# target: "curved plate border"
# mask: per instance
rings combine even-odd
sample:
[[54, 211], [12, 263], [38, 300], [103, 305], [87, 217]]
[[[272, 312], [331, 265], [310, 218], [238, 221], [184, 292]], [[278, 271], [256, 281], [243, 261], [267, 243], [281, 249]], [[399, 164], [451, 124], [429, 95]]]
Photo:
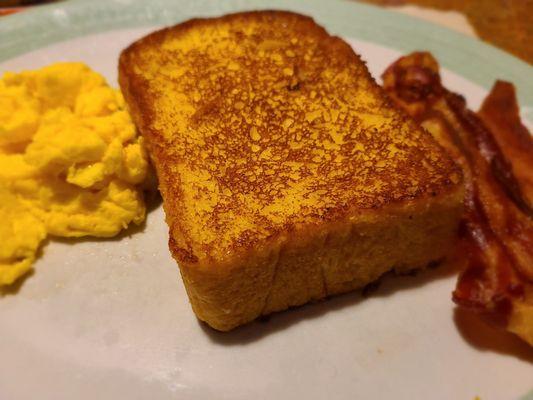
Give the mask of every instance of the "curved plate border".
[[[533, 67], [526, 63], [496, 48], [477, 40], [439, 26], [405, 15], [350, 1], [336, 0], [273, 0], [266, 2], [259, 0], [153, 0], [149, 1], [137, 0], [71, 0], [67, 2], [37, 7], [19, 14], [3, 17], [0, 26], [0, 62], [51, 44], [90, 34], [134, 27], [171, 25], [194, 17], [213, 16], [236, 11], [258, 9], [286, 9], [310, 15], [333, 34], [361, 39], [404, 52], [424, 49], [432, 52], [443, 66], [488, 89], [497, 78], [505, 79], [517, 84], [521, 104], [529, 109], [530, 117], [533, 116]], [[533, 400], [533, 391], [521, 398]]]
[[274, 8], [296, 11], [310, 15], [332, 33], [347, 37], [352, 37], [372, 42], [405, 52], [423, 49], [432, 52], [443, 66], [488, 89], [497, 78], [508, 80], [517, 84], [521, 106], [533, 107], [533, 67], [522, 61], [492, 46], [461, 34], [409, 16], [350, 1], [296, 0], [272, 0], [267, 2], [259, 0], [191, 0], [92, 0], [71, 0], [67, 2], [43, 6], [15, 15], [3, 17], [0, 26], [0, 62], [50, 44], [89, 34], [111, 30], [143, 26], [170, 25], [195, 17], [216, 15], [243, 10]]

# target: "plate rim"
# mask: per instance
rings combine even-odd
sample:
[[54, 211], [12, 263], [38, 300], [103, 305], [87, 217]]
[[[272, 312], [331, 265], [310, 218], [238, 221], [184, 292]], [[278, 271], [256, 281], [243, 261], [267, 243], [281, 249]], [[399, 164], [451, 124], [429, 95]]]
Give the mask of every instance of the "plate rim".
[[[323, 24], [330, 32], [347, 37], [352, 37], [385, 46], [400, 51], [412, 51], [418, 42], [400, 42], [404, 38], [412, 38], [421, 35], [428, 43], [427, 47], [439, 60], [442, 66], [487, 89], [492, 85], [491, 75], [500, 67], [514, 71], [521, 78], [513, 83], [519, 85], [520, 99], [523, 105], [533, 106], [533, 88], [528, 81], [527, 76], [532, 74], [533, 68], [524, 62], [498, 49], [459, 33], [412, 17], [353, 2], [336, 0], [327, 4], [320, 0], [311, 0], [307, 3], [291, 0], [287, 1], [277, 0], [267, 3], [260, 1], [226, 0], [220, 3], [209, 0], [202, 0], [191, 4], [186, 1], [156, 0], [148, 3], [141, 0], [100, 0], [89, 2], [82, 0], [72, 0], [61, 5], [59, 13], [57, 3], [26, 11], [22, 13], [2, 18], [0, 26], [0, 63], [18, 56], [60, 42], [91, 34], [101, 33], [115, 29], [138, 27], [139, 21], [147, 26], [172, 24], [199, 15], [196, 10], [206, 6], [204, 16], [248, 9], [271, 8], [282, 8], [314, 15], [317, 22]], [[488, 72], [477, 74], [470, 68], [464, 68], [459, 57], [447, 58], [457, 49], [464, 53], [474, 48], [477, 53], [483, 54], [486, 60], [492, 57], [501, 57], [500, 64], [488, 66]], [[171, 4], [176, 5], [176, 12], [166, 13], [149, 13], [149, 9], [156, 10], [159, 6]], [[87, 23], [80, 25], [79, 29], [72, 30], [70, 18], [82, 19], [87, 17]], [[379, 25], [372, 23], [376, 18], [392, 31], [379, 33]], [[522, 400], [533, 399], [533, 391], [521, 397]], [[367, 25], [350, 26], [349, 23], [367, 22]], [[458, 44], [458, 48], [450, 48], [450, 39]], [[97, 18], [110, 11], [114, 11], [104, 19]], [[432, 38], [447, 35], [446, 41]], [[129, 10], [122, 19], [120, 13], [128, 8]], [[189, 4], [189, 8], [177, 10], [184, 4]], [[354, 15], [342, 11], [354, 10]], [[32, 35], [36, 35], [36, 40], [28, 40]], [[47, 30], [52, 33], [39, 35]], [[406, 26], [413, 31], [406, 32]]]
[[405, 53], [421, 49], [429, 51], [438, 59], [441, 66], [455, 72], [488, 90], [498, 78], [508, 80], [516, 84], [520, 105], [526, 109], [526, 117], [531, 120], [533, 116], [533, 78], [533, 66], [493, 46], [450, 29], [404, 14], [349, 0], [336, 0], [325, 2], [321, 0], [272, 0], [268, 2], [261, 0], [198, 0], [191, 2], [184, 0], [94, 0], [90, 2], [82, 0], [70, 0], [64, 3], [53, 3], [3, 17], [0, 26], [0, 63], [29, 52], [57, 43], [78, 37], [114, 30], [145, 26], [167, 26], [195, 17], [203, 17], [254, 9], [283, 9], [308, 14], [331, 33], [344, 37], [350, 37], [375, 43]]

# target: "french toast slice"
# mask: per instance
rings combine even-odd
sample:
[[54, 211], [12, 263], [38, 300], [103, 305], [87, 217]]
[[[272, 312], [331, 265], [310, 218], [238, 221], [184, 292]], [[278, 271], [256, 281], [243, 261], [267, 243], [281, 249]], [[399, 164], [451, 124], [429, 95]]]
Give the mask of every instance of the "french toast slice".
[[405, 272], [423, 267], [446, 256], [453, 243], [462, 208], [463, 189], [461, 171], [435, 141], [411, 119], [393, 107], [364, 64], [345, 41], [330, 35], [310, 18], [285, 11], [260, 11], [233, 14], [211, 19], [194, 19], [143, 37], [122, 52], [119, 63], [119, 82], [137, 127], [145, 137], [157, 173], [170, 233], [169, 247], [178, 265], [196, 317], [218, 330], [226, 331], [263, 315], [365, 286], [390, 270]]

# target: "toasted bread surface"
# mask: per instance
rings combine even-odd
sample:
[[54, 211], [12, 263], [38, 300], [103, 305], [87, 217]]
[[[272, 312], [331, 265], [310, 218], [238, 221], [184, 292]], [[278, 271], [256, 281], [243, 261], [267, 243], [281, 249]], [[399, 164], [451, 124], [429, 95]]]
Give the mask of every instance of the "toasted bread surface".
[[[195, 19], [154, 33], [134, 43], [120, 55], [119, 81], [135, 121], [147, 141], [158, 175], [170, 232], [170, 248], [180, 267], [190, 297], [198, 316], [223, 331], [270, 311], [275, 311], [366, 284], [387, 270], [403, 264], [400, 255], [392, 256], [394, 243], [416, 246], [411, 253], [418, 255], [410, 267], [420, 267], [444, 255], [446, 246], [435, 250], [426, 235], [430, 225], [441, 234], [436, 240], [451, 239], [459, 216], [462, 190], [460, 170], [426, 132], [392, 106], [363, 63], [344, 40], [331, 36], [309, 17], [282, 11], [244, 12], [211, 19]], [[358, 237], [365, 231], [384, 234], [395, 240], [383, 244], [385, 257], [374, 270], [359, 277], [365, 266], [358, 265], [353, 240], [377, 244], [376, 237]], [[327, 246], [328, 237], [343, 236], [338, 245], [341, 256]], [[400, 220], [408, 223], [415, 213], [420, 224], [407, 229], [397, 224]], [[340, 289], [329, 291], [327, 271], [335, 278]], [[279, 285], [279, 304], [267, 305]], [[284, 287], [297, 281], [294, 291]]]

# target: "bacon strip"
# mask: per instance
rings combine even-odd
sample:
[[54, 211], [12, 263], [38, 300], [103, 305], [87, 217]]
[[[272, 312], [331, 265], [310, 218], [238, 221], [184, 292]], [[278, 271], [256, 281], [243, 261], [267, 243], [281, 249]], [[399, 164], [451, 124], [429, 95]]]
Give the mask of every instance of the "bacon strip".
[[530, 134], [520, 121], [514, 89], [510, 83], [498, 82], [484, 103], [478, 115], [467, 109], [464, 99], [460, 95], [450, 92], [441, 85], [438, 62], [428, 53], [414, 53], [398, 60], [387, 69], [383, 75], [384, 87], [394, 102], [425, 127], [450, 154], [462, 168], [465, 178], [465, 212], [461, 225], [461, 240], [458, 251], [466, 257], [466, 266], [460, 275], [452, 300], [461, 306], [478, 311], [517, 334], [533, 345], [533, 210], [531, 201], [533, 190], [533, 141]]
[[[502, 81], [497, 81], [493, 87], [490, 93], [484, 101], [481, 108], [478, 112], [479, 117], [492, 133], [496, 141], [506, 157], [511, 162], [513, 172], [519, 182], [524, 194], [529, 204], [533, 204], [533, 166], [530, 164], [533, 156], [533, 139], [529, 131], [522, 123], [520, 119], [519, 108], [516, 97], [514, 86], [510, 83]], [[531, 215], [531, 208], [529, 208], [529, 215]]]

